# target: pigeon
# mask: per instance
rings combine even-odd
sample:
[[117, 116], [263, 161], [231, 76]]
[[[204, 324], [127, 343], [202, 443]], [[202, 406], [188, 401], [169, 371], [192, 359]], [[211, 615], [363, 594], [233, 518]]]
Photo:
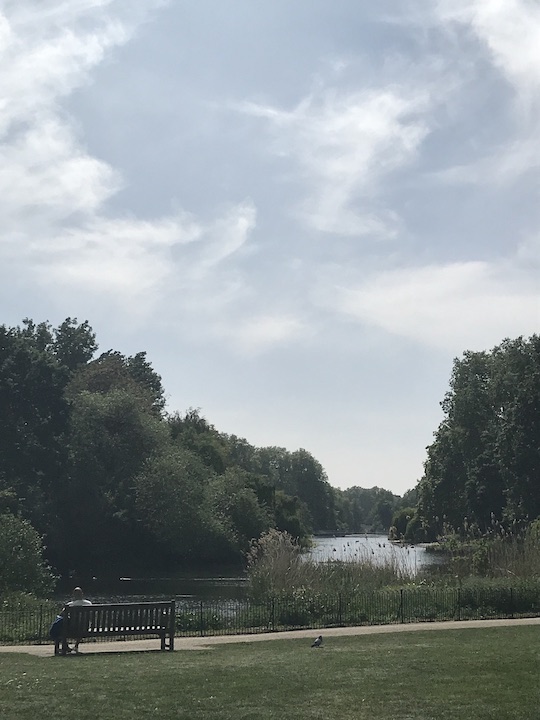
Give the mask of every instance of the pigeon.
[[312, 644], [311, 647], [315, 647], [317, 648], [321, 646], [323, 641], [322, 635], [319, 635]]

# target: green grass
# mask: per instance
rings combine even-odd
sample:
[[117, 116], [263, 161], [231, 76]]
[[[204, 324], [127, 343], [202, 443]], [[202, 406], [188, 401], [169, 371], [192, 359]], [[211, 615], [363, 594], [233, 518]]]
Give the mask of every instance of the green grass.
[[25, 720], [73, 716], [80, 720], [126, 720], [150, 718], [183, 718], [191, 720], [303, 720], [308, 719], [365, 720], [537, 720], [540, 715], [540, 627], [534, 626], [432, 631], [334, 638], [329, 630], [322, 649], [311, 649], [309, 640], [299, 639], [219, 645], [207, 650], [169, 653], [135, 653], [87, 654], [76, 657], [41, 657], [0, 652], [0, 717], [4, 720]]

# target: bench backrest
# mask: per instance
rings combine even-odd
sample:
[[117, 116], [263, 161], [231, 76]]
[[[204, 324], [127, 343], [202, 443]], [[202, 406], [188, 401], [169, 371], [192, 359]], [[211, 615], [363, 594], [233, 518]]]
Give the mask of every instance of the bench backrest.
[[85, 606], [67, 606], [64, 611], [65, 635], [71, 637], [87, 637], [93, 635], [105, 634], [140, 633], [154, 633], [158, 634], [174, 632], [175, 614], [175, 601], [163, 602], [126, 603], [110, 604], [97, 604]]

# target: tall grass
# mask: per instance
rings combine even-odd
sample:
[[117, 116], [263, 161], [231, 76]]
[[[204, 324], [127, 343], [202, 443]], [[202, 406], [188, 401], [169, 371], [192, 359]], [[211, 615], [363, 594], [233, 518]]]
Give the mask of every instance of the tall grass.
[[462, 538], [450, 530], [437, 543], [427, 549], [429, 551], [442, 554], [446, 559], [445, 563], [433, 568], [434, 572], [443, 576], [455, 577], [461, 580], [467, 578], [490, 578], [514, 580], [528, 580], [540, 578], [540, 520], [537, 520], [521, 531], [508, 530], [498, 524], [486, 535], [479, 537], [471, 533]]
[[252, 544], [248, 557], [248, 595], [253, 600], [259, 602], [271, 597], [295, 595], [307, 590], [314, 594], [351, 594], [359, 592], [368, 592], [411, 582], [413, 578], [412, 572], [405, 559], [396, 552], [376, 562], [369, 551], [355, 555], [346, 560], [330, 560], [322, 562], [312, 560], [292, 537], [286, 533], [271, 530]]

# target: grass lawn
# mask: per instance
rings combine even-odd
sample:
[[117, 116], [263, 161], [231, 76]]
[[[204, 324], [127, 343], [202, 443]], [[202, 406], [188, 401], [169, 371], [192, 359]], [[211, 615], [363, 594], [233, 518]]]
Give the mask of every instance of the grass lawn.
[[325, 632], [324, 648], [313, 650], [305, 639], [219, 645], [207, 650], [140, 653], [87, 654], [76, 657], [38, 657], [0, 652], [0, 719], [5, 720], [35, 720], [73, 716], [80, 720], [126, 720], [150, 718], [184, 718], [192, 720], [299, 720], [320, 718], [334, 720], [429, 720], [538, 720], [540, 716], [540, 627], [511, 627], [419, 632], [332, 638], [331, 631]]

